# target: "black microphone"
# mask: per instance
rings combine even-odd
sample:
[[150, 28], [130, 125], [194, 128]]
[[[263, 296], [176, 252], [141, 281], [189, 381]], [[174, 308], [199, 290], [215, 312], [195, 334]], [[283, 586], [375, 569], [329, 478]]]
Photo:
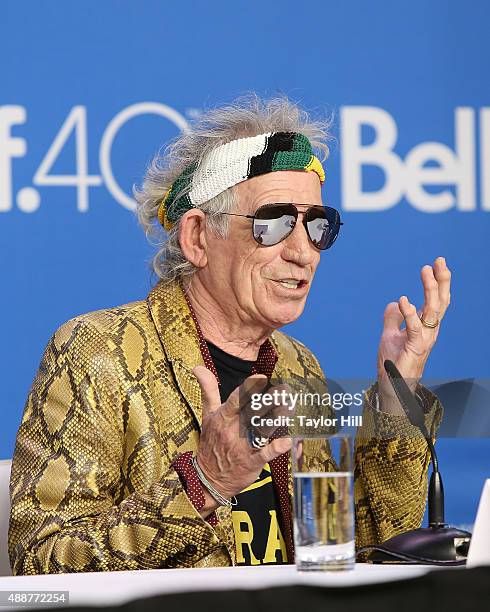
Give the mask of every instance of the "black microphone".
[[427, 442], [431, 457], [432, 467], [432, 472], [429, 483], [428, 492], [428, 505], [429, 527], [445, 527], [444, 506], [444, 489], [441, 475], [438, 468], [438, 461], [436, 452], [431, 435], [427, 430], [425, 423], [425, 415], [423, 410], [416, 398], [411, 392], [406, 382], [403, 378], [393, 362], [389, 360], [385, 360], [384, 367], [393, 388], [411, 424], [419, 428]]
[[397, 561], [403, 563], [415, 564], [420, 563], [438, 565], [462, 565], [466, 562], [471, 536], [469, 532], [449, 527], [445, 524], [444, 511], [444, 492], [442, 480], [438, 467], [437, 456], [431, 436], [425, 424], [425, 414], [422, 408], [393, 362], [386, 359], [384, 367], [390, 382], [401, 405], [411, 424], [420, 429], [427, 443], [431, 457], [432, 471], [428, 489], [428, 507], [429, 527], [416, 529], [393, 537], [382, 544], [366, 546], [358, 550], [357, 554], [369, 553], [368, 560], [376, 563]]

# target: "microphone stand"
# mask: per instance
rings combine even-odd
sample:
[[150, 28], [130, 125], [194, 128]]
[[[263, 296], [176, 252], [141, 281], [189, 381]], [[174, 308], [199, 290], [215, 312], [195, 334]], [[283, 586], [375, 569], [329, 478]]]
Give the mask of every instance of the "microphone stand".
[[465, 565], [471, 538], [471, 534], [466, 531], [450, 527], [445, 523], [444, 504], [444, 492], [442, 478], [438, 468], [438, 461], [432, 438], [425, 425], [425, 413], [393, 362], [387, 359], [384, 363], [385, 370], [397, 397], [412, 425], [420, 429], [427, 443], [431, 458], [432, 470], [428, 490], [428, 514], [429, 526], [425, 528], [420, 528], [397, 535], [389, 539], [380, 545], [372, 545], [361, 548], [358, 553], [369, 553], [368, 561], [377, 562], [391, 562], [395, 561], [412, 564], [420, 563], [446, 566], [451, 565]]

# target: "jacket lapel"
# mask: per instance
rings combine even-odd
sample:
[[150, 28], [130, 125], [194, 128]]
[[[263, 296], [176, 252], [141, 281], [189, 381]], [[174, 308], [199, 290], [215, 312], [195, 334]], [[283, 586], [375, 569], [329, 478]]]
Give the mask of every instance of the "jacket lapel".
[[193, 367], [205, 364], [200, 350], [198, 333], [180, 283], [176, 282], [164, 283], [160, 281], [151, 291], [147, 299], [149, 310], [167, 358], [171, 366], [178, 387], [194, 416], [200, 431], [202, 423], [201, 396], [200, 386], [192, 372]]

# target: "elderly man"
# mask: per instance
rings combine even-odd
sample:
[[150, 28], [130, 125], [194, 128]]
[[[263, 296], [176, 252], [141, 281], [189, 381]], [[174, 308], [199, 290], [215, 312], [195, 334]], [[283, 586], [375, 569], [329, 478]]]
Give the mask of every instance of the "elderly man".
[[[286, 563], [294, 561], [291, 514], [290, 438], [282, 437], [240, 436], [239, 408], [253, 385], [291, 380], [325, 380], [315, 356], [301, 343], [276, 330], [301, 316], [321, 254], [335, 242], [341, 225], [338, 211], [322, 205], [323, 166], [313, 151], [327, 153], [325, 124], [312, 121], [306, 113], [286, 99], [264, 101], [254, 98], [208, 113], [174, 141], [163, 160], [157, 158], [148, 171], [143, 187], [137, 194], [139, 217], [147, 234], [163, 240], [152, 264], [160, 280], [145, 300], [76, 317], [59, 328], [50, 341], [28, 398], [14, 454], [11, 486], [12, 508], [9, 538], [11, 561], [15, 574]], [[391, 394], [380, 367], [378, 385], [367, 394], [377, 400], [366, 404], [355, 451], [356, 545], [376, 543], [420, 524], [424, 512], [428, 458], [425, 441], [415, 432]], [[449, 301], [450, 273], [443, 258], [421, 270], [425, 299], [421, 316], [405, 296], [386, 307], [378, 364], [391, 358], [405, 377], [416, 382], [420, 378]], [[428, 392], [424, 396], [427, 422], [433, 435], [441, 406]], [[397, 437], [381, 440], [373, 436], [380, 430], [395, 432]]]

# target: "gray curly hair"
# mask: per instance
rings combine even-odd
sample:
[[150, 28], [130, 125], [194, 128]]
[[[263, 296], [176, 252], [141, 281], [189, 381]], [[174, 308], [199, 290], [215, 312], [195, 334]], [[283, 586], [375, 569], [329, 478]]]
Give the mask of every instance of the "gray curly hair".
[[[166, 282], [178, 279], [188, 282], [197, 269], [185, 257], [181, 249], [179, 239], [179, 221], [166, 233], [158, 219], [159, 206], [166, 192], [177, 177], [192, 164], [199, 164], [205, 155], [216, 147], [239, 138], [280, 131], [301, 133], [309, 139], [315, 152], [322, 162], [329, 156], [329, 148], [327, 143], [332, 137], [330, 133], [332, 118], [313, 120], [307, 112], [285, 96], [263, 99], [254, 93], [236, 99], [229, 105], [207, 111], [192, 123], [190, 127], [177, 136], [163, 151], [155, 156], [148, 168], [141, 187], [135, 187], [133, 191], [137, 204], [137, 215], [148, 239], [158, 249], [151, 262], [151, 267], [158, 277]], [[199, 208], [206, 213], [206, 224], [218, 237], [227, 238], [230, 217], [217, 213], [230, 212], [238, 205], [235, 189], [231, 187], [205, 203]], [[184, 189], [177, 197], [184, 195]]]

